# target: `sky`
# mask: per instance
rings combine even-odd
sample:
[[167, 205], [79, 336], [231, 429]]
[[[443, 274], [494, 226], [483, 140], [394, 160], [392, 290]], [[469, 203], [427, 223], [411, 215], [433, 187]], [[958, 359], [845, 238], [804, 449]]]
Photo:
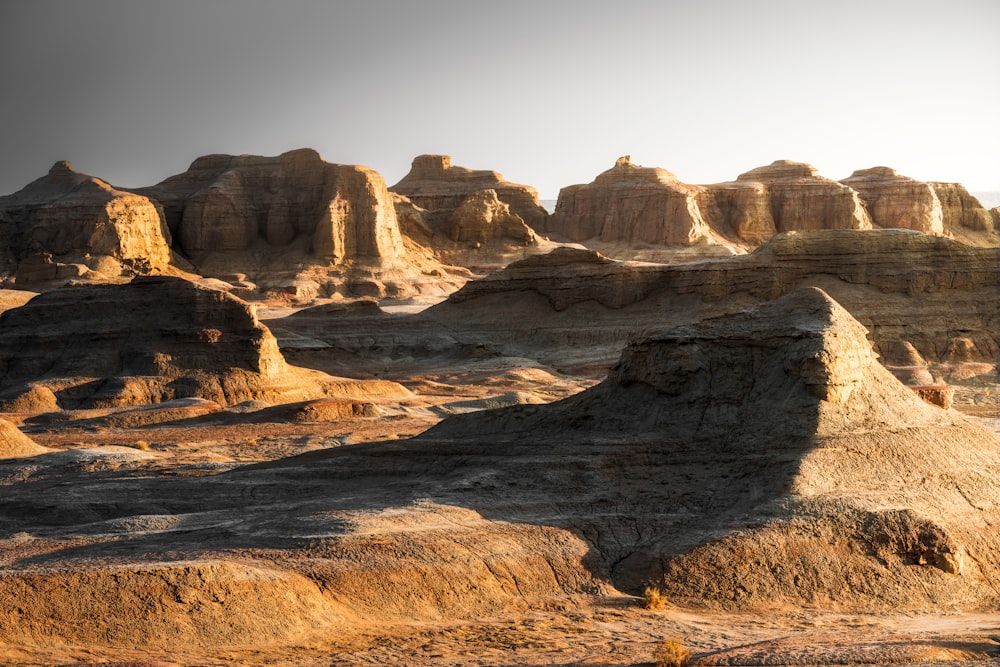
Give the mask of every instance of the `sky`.
[[917, 180], [958, 181], [973, 191], [1000, 191], [1000, 3], [996, 0], [875, 0], [831, 2], [823, 0], [622, 0], [595, 3], [561, 0], [282, 0], [0, 0], [0, 195], [18, 190], [60, 160], [121, 187], [147, 186], [184, 170], [197, 156], [213, 153], [276, 155], [299, 147], [313, 147], [328, 161], [373, 167], [392, 185], [406, 174], [413, 156], [425, 153], [451, 154], [453, 165], [500, 171], [508, 180], [536, 187], [542, 199], [555, 199], [561, 186], [589, 182], [627, 153], [635, 164], [668, 169], [686, 183], [716, 183], [780, 158], [808, 162], [829, 178], [844, 179], [856, 169], [885, 165]]

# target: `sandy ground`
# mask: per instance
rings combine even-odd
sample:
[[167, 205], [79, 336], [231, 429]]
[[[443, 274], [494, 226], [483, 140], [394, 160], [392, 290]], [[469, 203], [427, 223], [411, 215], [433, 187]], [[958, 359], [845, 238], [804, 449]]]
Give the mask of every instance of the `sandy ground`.
[[[164, 649], [82, 646], [48, 640], [32, 645], [0, 645], [0, 663], [15, 665], [319, 665], [338, 667], [369, 665], [453, 666], [458, 667], [651, 665], [658, 641], [681, 641], [693, 654], [695, 664], [718, 665], [939, 664], [1000, 665], [1000, 612], [878, 615], [839, 614], [822, 609], [776, 609], [771, 613], [720, 613], [711, 609], [678, 608], [644, 609], [641, 599], [618, 593], [606, 596], [572, 596], [524, 600], [524, 605], [476, 620], [408, 621], [404, 619], [358, 620], [342, 631], [308, 638], [299, 644], [210, 649], [179, 645]], [[39, 445], [59, 450], [115, 445], [157, 455], [144, 464], [147, 474], [212, 475], [246, 464], [297, 455], [313, 450], [365, 442], [408, 438], [424, 431], [447, 414], [475, 408], [475, 402], [520, 392], [547, 401], [570, 395], [596, 382], [596, 377], [575, 378], [552, 375], [538, 369], [505, 369], [498, 374], [471, 367], [437, 374], [394, 378], [416, 394], [407, 405], [383, 406], [379, 417], [320, 422], [258, 421], [225, 412], [179, 421], [126, 428], [94, 426], [95, 413], [68, 414], [60, 424], [33, 425], [28, 415], [5, 415], [23, 427]], [[81, 546], [81, 542], [25, 540], [14, 534], [0, 538], [0, 572], [41, 552], [53, 554]], [[967, 406], [965, 411], [999, 428], [995, 402]], [[107, 472], [107, 468], [80, 466], [80, 473]]]

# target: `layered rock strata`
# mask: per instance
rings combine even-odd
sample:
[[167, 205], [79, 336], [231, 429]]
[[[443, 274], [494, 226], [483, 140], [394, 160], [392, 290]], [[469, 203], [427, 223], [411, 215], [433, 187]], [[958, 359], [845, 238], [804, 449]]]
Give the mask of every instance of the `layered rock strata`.
[[1, 270], [20, 286], [79, 278], [99, 280], [119, 280], [123, 277], [165, 272], [171, 269], [170, 236], [161, 208], [147, 197], [116, 189], [103, 181], [75, 171], [68, 162], [57, 162], [48, 173], [14, 194], [0, 198], [0, 241], [2, 245]]
[[[449, 419], [422, 436], [421, 440], [498, 443], [546, 443], [553, 459], [570, 450], [596, 457], [595, 465], [573, 471], [580, 491], [566, 505], [577, 502], [629, 508], [617, 528], [583, 514], [570, 520], [575, 530], [589, 537], [616, 584], [632, 591], [655, 579], [673, 600], [741, 607], [823, 602], [838, 609], [920, 608], [970, 608], [995, 604], [997, 594], [988, 583], [1000, 568], [998, 534], [989, 527], [996, 520], [1000, 499], [996, 473], [1000, 439], [985, 429], [925, 403], [878, 364], [862, 326], [819, 289], [805, 289], [744, 312], [672, 328], [630, 344], [603, 384], [557, 404], [512, 408]], [[549, 475], [548, 485], [559, 486], [558, 475]], [[649, 469], [638, 470], [639, 451]]]
[[186, 172], [139, 191], [161, 201], [178, 238], [180, 249], [197, 264], [209, 253], [247, 253], [262, 245], [266, 247], [304, 250], [319, 260], [340, 264], [351, 260], [392, 261], [405, 255], [395, 215], [384, 181], [378, 173], [363, 166], [328, 164], [313, 150], [303, 149], [285, 153], [277, 157], [215, 155], [198, 158]]
[[253, 399], [290, 400], [317, 397], [330, 393], [366, 393], [368, 389], [394, 391], [401, 388], [390, 383], [377, 387], [337, 380], [326, 375], [287, 366], [270, 331], [258, 321], [253, 306], [226, 293], [204, 288], [177, 277], [137, 278], [128, 284], [69, 287], [43, 294], [24, 305], [0, 315], [0, 409], [42, 412], [54, 409], [140, 405], [187, 397], [200, 397], [225, 405]]
[[860, 194], [874, 225], [884, 228], [902, 228], [939, 235], [944, 233], [944, 214], [934, 186], [898, 174], [892, 169], [885, 166], [856, 171], [841, 183], [850, 187]]
[[474, 170], [452, 165], [450, 155], [421, 155], [414, 158], [411, 168], [406, 176], [389, 189], [393, 192], [403, 195], [423, 209], [434, 212], [440, 211], [447, 215], [459, 208], [468, 197], [484, 190], [493, 190], [500, 201], [508, 205], [512, 214], [519, 216], [530, 228], [539, 229], [548, 214], [540, 204], [536, 190], [532, 187], [508, 182], [497, 172], [489, 170]]
[[712, 231], [704, 219], [698, 205], [698, 195], [703, 189], [681, 183], [673, 174], [664, 169], [643, 167], [633, 164], [627, 155], [618, 160], [615, 166], [599, 175], [591, 184], [569, 186], [561, 190], [554, 214], [546, 224], [545, 231], [574, 242], [597, 239], [603, 242], [627, 242], [667, 245], [695, 245], [712, 242]]

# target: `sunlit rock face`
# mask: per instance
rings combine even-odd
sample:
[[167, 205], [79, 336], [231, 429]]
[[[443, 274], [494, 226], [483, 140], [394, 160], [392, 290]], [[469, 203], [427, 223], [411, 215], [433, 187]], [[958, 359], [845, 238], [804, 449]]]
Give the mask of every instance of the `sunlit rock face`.
[[3, 244], [0, 268], [20, 285], [31, 285], [53, 281], [82, 278], [98, 281], [166, 271], [171, 265], [170, 236], [162, 210], [155, 202], [146, 197], [117, 189], [101, 180], [76, 171], [68, 162], [57, 162], [48, 173], [14, 194], [0, 198], [0, 238]]

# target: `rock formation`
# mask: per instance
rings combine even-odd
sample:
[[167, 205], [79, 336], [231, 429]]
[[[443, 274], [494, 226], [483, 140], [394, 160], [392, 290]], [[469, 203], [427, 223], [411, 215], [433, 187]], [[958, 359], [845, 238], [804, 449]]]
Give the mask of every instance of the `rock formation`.
[[897, 174], [893, 169], [886, 167], [875, 167], [856, 171], [841, 183], [850, 187], [860, 194], [874, 225], [884, 228], [904, 228], [937, 235], [944, 234], [943, 210], [933, 185], [917, 181]]
[[930, 183], [941, 202], [944, 226], [946, 230], [959, 240], [973, 245], [998, 246], [998, 228], [994, 221], [994, 216], [981, 205], [960, 183]]
[[[383, 363], [383, 358], [419, 358], [448, 351], [459, 357], [483, 353], [531, 359], [560, 368], [605, 368], [630, 337], [648, 328], [692, 321], [776, 298], [801, 286], [821, 286], [869, 329], [876, 351], [893, 365], [914, 366], [899, 357], [897, 346], [912, 347], [924, 367], [908, 384], [938, 384], [942, 364], [952, 364], [953, 340], [960, 336], [972, 342], [964, 370], [980, 376], [1000, 358], [1000, 259], [995, 248], [974, 248], [950, 239], [906, 230], [831, 230], [780, 234], [751, 254], [730, 259], [672, 265], [614, 261], [588, 250], [567, 248], [519, 261], [480, 280], [471, 281], [444, 301], [409, 319], [372, 322], [374, 336], [338, 328], [301, 332], [351, 356], [357, 368]], [[427, 337], [427, 330], [437, 331], [432, 343]]]
[[[567, 469], [555, 462], [571, 451], [596, 457], [593, 465], [569, 474], [578, 484], [555, 515], [566, 516], [568, 507], [600, 502], [623, 509], [629, 528], [614, 528], [606, 517], [578, 515], [566, 521], [591, 540], [616, 585], [635, 590], [651, 579], [659, 581], [672, 600], [708, 602], [741, 608], [818, 602], [841, 609], [972, 608], [996, 604], [997, 592], [987, 584], [1000, 572], [1000, 537], [993, 528], [1000, 502], [997, 462], [1000, 439], [984, 428], [923, 402], [877, 363], [862, 326], [822, 291], [808, 288], [750, 310], [667, 330], [631, 344], [603, 384], [553, 405], [512, 408], [449, 419], [420, 438], [429, 441], [474, 441], [496, 448], [515, 443], [545, 443], [550, 463], [535, 466], [548, 471]], [[558, 475], [549, 475], [545, 484], [559, 487]], [[634, 495], [649, 484], [649, 495]]]
[[0, 198], [0, 270], [20, 286], [82, 278], [100, 281], [114, 280], [129, 276], [168, 272], [171, 268], [170, 235], [161, 209], [147, 197], [115, 189], [103, 181], [75, 171], [68, 162], [58, 162], [43, 176], [16, 193]]
[[68, 287], [38, 296], [24, 306], [0, 315], [0, 408], [7, 410], [121, 406], [149, 404], [177, 398], [200, 397], [225, 405], [253, 399], [276, 400], [312, 398], [339, 391], [364, 395], [369, 389], [394, 392], [398, 386], [370, 387], [345, 381], [340, 385], [327, 375], [287, 366], [270, 331], [259, 323], [252, 306], [223, 292], [206, 289], [176, 277], [136, 278], [128, 284]]
[[588, 185], [575, 185], [562, 188], [555, 212], [547, 222], [544, 231], [571, 241], [591, 243], [597, 249], [621, 254], [617, 248], [606, 248], [596, 243], [643, 244], [672, 247], [701, 246], [710, 253], [715, 243], [733, 248], [751, 248], [765, 242], [777, 232], [819, 229], [870, 229], [871, 222], [857, 193], [849, 187], [822, 177], [809, 165], [787, 161], [778, 161], [740, 175], [736, 181], [705, 186], [684, 184], [665, 169], [638, 167], [626, 156]]
[[140, 191], [160, 200], [176, 228], [180, 249], [197, 264], [209, 253], [246, 253], [259, 248], [288, 249], [297, 241], [317, 259], [337, 264], [352, 260], [378, 262], [399, 259], [404, 253], [394, 210], [384, 183], [379, 173], [365, 167], [325, 163], [315, 151], [303, 148], [274, 157], [213, 155], [196, 159], [187, 172]]
[[540, 204], [536, 190], [532, 187], [508, 182], [498, 172], [487, 170], [474, 170], [452, 165], [450, 156], [442, 155], [421, 155], [414, 158], [410, 171], [403, 179], [389, 188], [392, 192], [404, 195], [415, 204], [426, 210], [448, 214], [460, 207], [469, 196], [484, 190], [493, 190], [499, 200], [509, 206], [510, 212], [518, 216], [531, 228], [538, 230], [548, 214]]
[[449, 237], [456, 242], [476, 242], [480, 243], [499, 238], [510, 238], [527, 244], [536, 241], [536, 235], [521, 217], [511, 212], [509, 205], [499, 200], [497, 192], [491, 188], [474, 193], [466, 198], [449, 216]]
[[835, 181], [819, 176], [815, 168], [807, 164], [778, 159], [769, 166], [759, 167], [738, 176], [737, 183], [762, 183], [765, 187], [775, 227], [778, 232], [826, 229], [871, 229], [871, 221], [858, 194], [849, 187]]
[[49, 452], [49, 449], [38, 445], [33, 440], [23, 433], [13, 424], [0, 418], [0, 459], [28, 457]]
[[702, 189], [681, 183], [673, 174], [663, 169], [643, 167], [633, 164], [628, 157], [623, 157], [610, 169], [599, 175], [591, 184], [567, 186], [561, 190], [555, 212], [546, 224], [545, 231], [575, 242], [596, 239], [606, 243], [623, 242], [668, 245], [694, 245], [712, 243], [712, 231], [704, 219], [698, 205], [698, 196]]

